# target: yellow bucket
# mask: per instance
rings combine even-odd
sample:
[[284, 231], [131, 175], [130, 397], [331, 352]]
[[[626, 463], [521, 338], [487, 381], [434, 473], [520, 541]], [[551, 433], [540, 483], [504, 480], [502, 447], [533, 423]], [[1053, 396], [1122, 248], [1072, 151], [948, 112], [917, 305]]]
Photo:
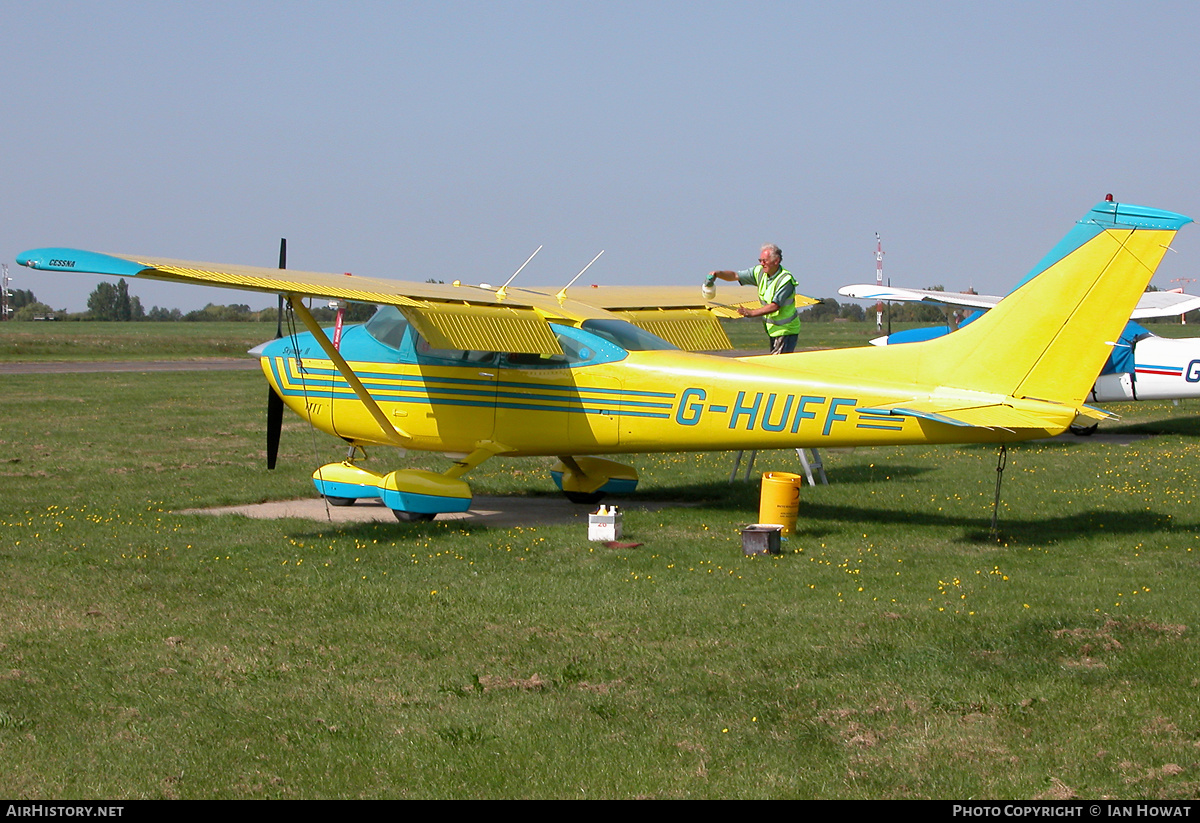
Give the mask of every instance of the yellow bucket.
[[782, 526], [784, 535], [792, 534], [795, 529], [798, 512], [800, 489], [803, 479], [800, 475], [783, 472], [766, 472], [762, 477], [760, 500], [759, 524], [777, 524]]

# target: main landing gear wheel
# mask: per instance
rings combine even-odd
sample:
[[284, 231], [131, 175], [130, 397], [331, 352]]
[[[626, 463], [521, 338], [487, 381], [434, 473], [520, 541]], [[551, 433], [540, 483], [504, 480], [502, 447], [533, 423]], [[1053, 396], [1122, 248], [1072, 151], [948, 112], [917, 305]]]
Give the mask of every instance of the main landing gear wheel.
[[598, 503], [606, 496], [606, 493], [600, 491], [588, 493], [573, 491], [565, 491], [564, 489], [563, 493], [569, 501], [576, 504], [591, 505]]
[[350, 498], [331, 496], [324, 496], [329, 505], [336, 507], [345, 507], [352, 506], [356, 503], [356, 498]]
[[393, 509], [392, 511], [397, 520], [401, 522], [426, 522], [431, 521], [437, 516], [433, 513], [426, 513], [412, 512]]

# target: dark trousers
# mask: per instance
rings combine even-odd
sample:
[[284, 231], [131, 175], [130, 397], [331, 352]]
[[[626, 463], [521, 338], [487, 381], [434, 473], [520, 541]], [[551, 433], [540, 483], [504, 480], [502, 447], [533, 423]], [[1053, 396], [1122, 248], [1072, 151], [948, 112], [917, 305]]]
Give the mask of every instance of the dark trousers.
[[798, 335], [783, 335], [770, 338], [771, 342], [771, 347], [770, 354], [785, 354], [794, 352], [796, 346]]

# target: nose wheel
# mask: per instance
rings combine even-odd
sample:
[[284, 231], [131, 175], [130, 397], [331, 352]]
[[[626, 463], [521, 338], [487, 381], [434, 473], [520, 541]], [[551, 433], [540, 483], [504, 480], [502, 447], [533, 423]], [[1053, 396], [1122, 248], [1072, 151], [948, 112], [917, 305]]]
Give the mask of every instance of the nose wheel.
[[607, 494], [599, 491], [589, 493], [570, 491], [564, 491], [564, 496], [572, 503], [584, 505], [593, 505], [600, 502]]
[[392, 509], [393, 514], [399, 522], [411, 523], [422, 522], [428, 522], [434, 520], [436, 513], [431, 513], [406, 511], [397, 509]]

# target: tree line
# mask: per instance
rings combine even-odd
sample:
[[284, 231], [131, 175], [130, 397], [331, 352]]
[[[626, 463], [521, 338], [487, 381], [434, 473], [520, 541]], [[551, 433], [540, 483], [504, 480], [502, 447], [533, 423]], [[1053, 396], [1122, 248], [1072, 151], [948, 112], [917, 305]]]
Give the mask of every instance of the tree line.
[[[253, 311], [248, 304], [223, 305], [210, 303], [203, 308], [184, 313], [180, 309], [154, 306], [147, 312], [138, 297], [130, 294], [126, 282], [122, 277], [116, 284], [101, 282], [89, 295], [86, 312], [72, 313], [65, 309], [57, 310], [38, 300], [31, 290], [18, 289], [9, 291], [9, 305], [13, 310], [12, 319], [17, 321], [60, 320], [123, 322], [151, 321], [156, 322], [277, 322], [279, 315], [277, 306]], [[363, 322], [373, 314], [375, 306], [353, 303], [347, 307], [344, 318], [346, 322]], [[336, 316], [336, 310], [323, 306], [313, 306], [312, 313], [319, 322], [332, 322]]]
[[[271, 307], [255, 311], [246, 304], [223, 305], [210, 303], [203, 308], [183, 313], [180, 309], [155, 306], [146, 312], [137, 296], [131, 296], [123, 277], [116, 285], [102, 281], [88, 297], [86, 312], [76, 313], [53, 309], [37, 299], [31, 290], [17, 289], [9, 292], [9, 306], [13, 310], [12, 319], [20, 321], [46, 320], [190, 322], [278, 322], [278, 308]], [[840, 302], [832, 297], [799, 312], [802, 322], [875, 322], [875, 305], [864, 307], [858, 303]], [[956, 310], [960, 319], [973, 310], [922, 303], [895, 302], [886, 304], [884, 318], [899, 323], [948, 323]], [[358, 323], [370, 319], [375, 307], [369, 304], [350, 303], [344, 317], [346, 322]], [[312, 313], [319, 322], [333, 322], [337, 312], [325, 306], [313, 306]], [[1200, 312], [1190, 312], [1186, 317], [1188, 323], [1200, 323]], [[1139, 321], [1143, 323], [1179, 322], [1173, 317]], [[930, 286], [927, 290], [944, 291], [943, 286]], [[1146, 291], [1156, 291], [1151, 285]]]

